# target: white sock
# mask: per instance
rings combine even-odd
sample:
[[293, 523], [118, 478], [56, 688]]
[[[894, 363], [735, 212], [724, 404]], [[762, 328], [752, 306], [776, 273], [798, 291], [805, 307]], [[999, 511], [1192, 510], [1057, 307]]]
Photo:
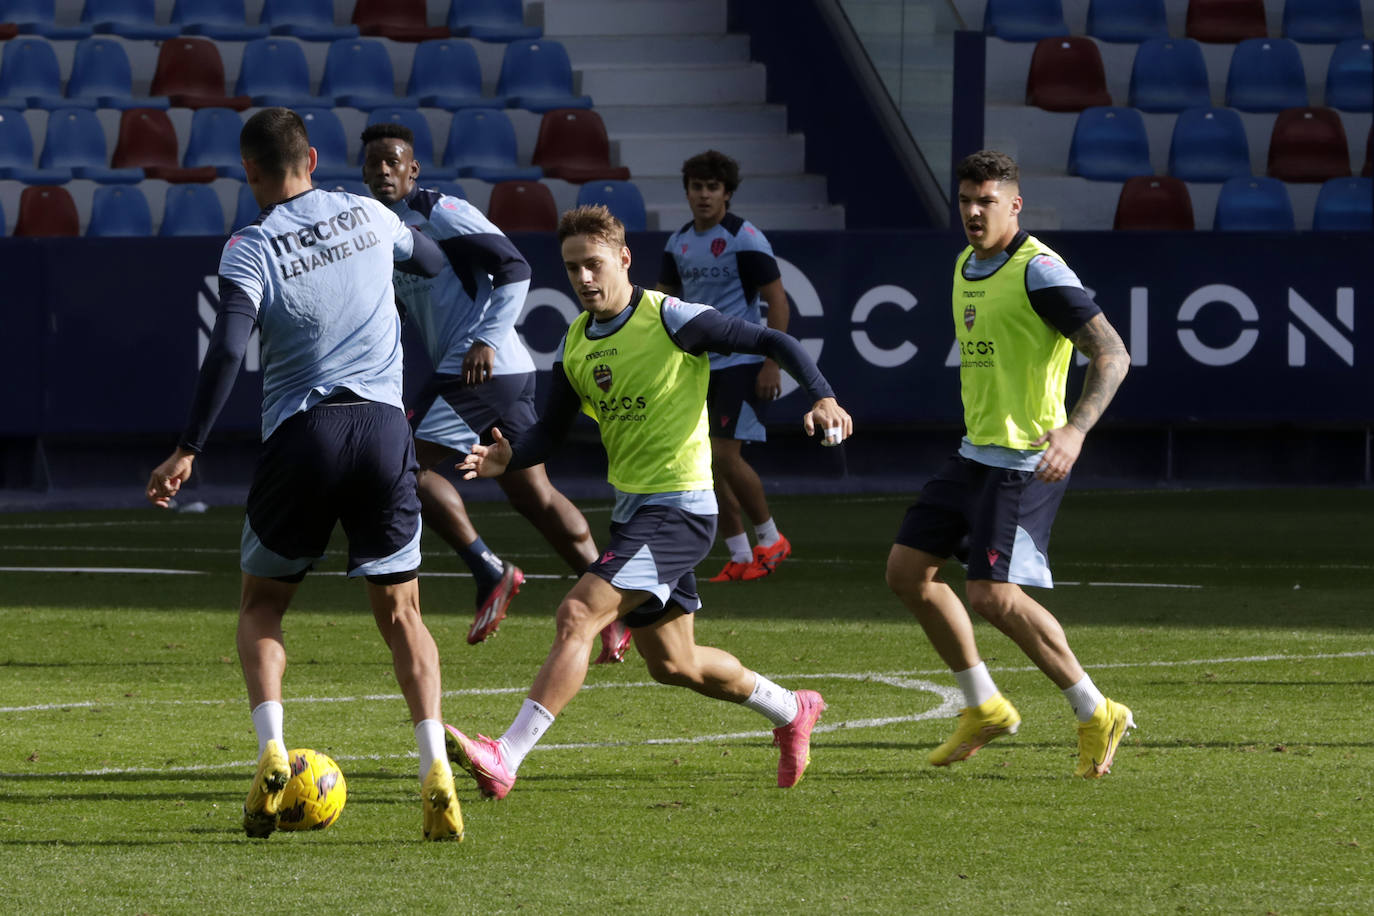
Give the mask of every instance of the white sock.
[[283, 708], [281, 703], [277, 701], [264, 701], [252, 710], [251, 716], [258, 739], [259, 745], [259, 758], [263, 754], [269, 740], [275, 740], [279, 742], [283, 751], [287, 750], [283, 736]]
[[1081, 722], [1086, 722], [1090, 720], [1099, 704], [1103, 703], [1104, 697], [1086, 673], [1079, 682], [1062, 691], [1073, 709], [1077, 719]]
[[763, 523], [755, 526], [755, 531], [758, 545], [766, 547], [771, 546], [779, 540], [779, 533], [774, 521], [771, 517]]
[[526, 698], [516, 718], [506, 732], [499, 740], [502, 750], [502, 758], [512, 773], [516, 771], [525, 757], [556, 719], [547, 709], [532, 699]]
[[441, 721], [433, 719], [425, 719], [415, 725], [414, 732], [419, 753], [419, 775], [422, 785], [435, 760], [447, 760], [444, 737], [444, 731]]
[[730, 553], [731, 561], [738, 563], [747, 563], [753, 558], [747, 533], [742, 533], [725, 538], [725, 545]]
[[761, 674], [755, 673], [756, 681], [750, 696], [742, 703], [746, 707], [767, 717], [775, 727], [787, 725], [796, 717], [798, 710], [798, 703], [795, 693], [773, 682]]
[[953, 672], [956, 680], [964, 695], [966, 706], [971, 707], [980, 706], [999, 692], [987, 669], [986, 664], [980, 661], [977, 665], [963, 671]]

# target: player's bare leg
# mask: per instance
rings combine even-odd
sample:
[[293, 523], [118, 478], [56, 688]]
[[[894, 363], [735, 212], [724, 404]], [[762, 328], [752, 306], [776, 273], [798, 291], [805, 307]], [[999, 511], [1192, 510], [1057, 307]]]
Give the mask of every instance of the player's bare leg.
[[392, 653], [396, 679], [415, 723], [428, 719], [439, 719], [441, 687], [439, 656], [435, 642], [420, 614], [418, 579], [412, 579], [407, 582], [391, 585], [368, 584], [369, 601], [380, 633]]
[[1014, 583], [975, 580], [967, 583], [967, 591], [970, 608], [1011, 638], [1032, 661], [1062, 690], [1081, 680], [1085, 672], [1070, 648], [1062, 626], [1052, 614]]
[[236, 641], [255, 726], [258, 730], [265, 703], [276, 706], [276, 723], [269, 732], [259, 734], [260, 748], [258, 763], [243, 809], [243, 826], [248, 836], [258, 838], [268, 837], [277, 828], [280, 800], [290, 775], [284, 743], [280, 739], [280, 722], [281, 685], [286, 659], [282, 635], [282, 618], [298, 585], [245, 574], [242, 578], [241, 602]]

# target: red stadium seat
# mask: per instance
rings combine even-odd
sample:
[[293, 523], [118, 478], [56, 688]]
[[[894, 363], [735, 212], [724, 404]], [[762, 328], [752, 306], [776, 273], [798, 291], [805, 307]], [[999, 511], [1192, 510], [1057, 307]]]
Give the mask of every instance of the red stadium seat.
[[447, 26], [428, 26], [425, 0], [357, 0], [353, 13], [352, 20], [362, 35], [381, 37], [404, 42], [416, 42], [451, 37], [451, 32]]
[[0, 23], [0, 41], [12, 39], [19, 35], [19, 26], [15, 23]]
[[1032, 56], [1026, 86], [1026, 104], [1049, 111], [1062, 112], [1078, 111], [1095, 106], [1110, 106], [1112, 101], [1106, 86], [1104, 66], [1099, 49], [1092, 39], [1074, 36], [1044, 38], [1037, 43]]
[[149, 94], [155, 96], [169, 96], [173, 106], [191, 108], [220, 107], [243, 111], [253, 103], [248, 96], [228, 96], [222, 59], [214, 43], [207, 39], [181, 36], [164, 42], [160, 50]]
[[574, 183], [605, 180], [629, 180], [629, 168], [610, 165], [610, 141], [603, 122], [595, 110], [575, 108], [560, 108], [544, 112], [532, 156], [532, 164], [543, 168], [546, 177], [558, 178]]
[[33, 185], [24, 188], [21, 193], [18, 213], [13, 236], [79, 236], [79, 218], [75, 204], [69, 192], [62, 187], [47, 185]]
[[1299, 107], [1282, 110], [1276, 118], [1270, 140], [1267, 171], [1270, 176], [1289, 182], [1323, 182], [1331, 178], [1346, 177], [1351, 175], [1348, 143], [1340, 115], [1333, 109], [1322, 107]]
[[504, 232], [547, 231], [556, 231], [558, 220], [557, 206], [548, 187], [537, 181], [504, 181], [493, 185], [488, 206], [488, 218]]
[[1193, 230], [1195, 225], [1191, 199], [1185, 182], [1180, 179], [1167, 176], [1137, 176], [1124, 182], [1118, 201], [1113, 228], [1117, 230], [1156, 231]]
[[1217, 43], [1233, 43], [1252, 38], [1263, 38], [1268, 36], [1264, 0], [1189, 0], [1186, 17], [1185, 36], [1199, 41]]
[[219, 174], [214, 166], [191, 168], [182, 167], [177, 160], [178, 142], [174, 126], [164, 110], [138, 108], [124, 111], [121, 116], [116, 146], [111, 158], [112, 168], [142, 167], [147, 177], [175, 183], [213, 181]]

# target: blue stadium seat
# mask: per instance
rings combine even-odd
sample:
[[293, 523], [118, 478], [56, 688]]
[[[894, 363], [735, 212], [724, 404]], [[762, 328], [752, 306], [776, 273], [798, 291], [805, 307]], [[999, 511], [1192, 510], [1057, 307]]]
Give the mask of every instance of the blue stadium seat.
[[1131, 177], [1154, 174], [1149, 157], [1148, 139], [1142, 114], [1133, 108], [1109, 106], [1099, 106], [1084, 110], [1079, 114], [1071, 140], [1067, 170], [1069, 174], [1093, 180], [1123, 181]]
[[124, 109], [139, 107], [168, 108], [171, 102], [165, 97], [150, 97], [134, 98], [132, 92], [132, 72], [130, 62], [124, 47], [119, 41], [106, 37], [92, 37], [80, 41], [75, 47], [71, 74], [66, 87], [67, 98], [72, 104], [80, 107]]
[[543, 170], [535, 166], [522, 166], [518, 164], [518, 146], [513, 126], [505, 112], [497, 110], [465, 109], [455, 113], [451, 122], [443, 159], [444, 165], [456, 169], [458, 176], [476, 178], [493, 183], [510, 180], [538, 180], [543, 177]]
[[1275, 112], [1286, 108], [1307, 106], [1308, 102], [1306, 78], [1300, 53], [1295, 43], [1288, 39], [1255, 38], [1240, 42], [1233, 51], [1226, 84], [1226, 106], [1249, 112]]
[[[421, 164], [422, 174], [434, 180], [450, 180], [459, 176], [456, 168], [438, 165], [439, 159], [435, 156], [432, 133], [427, 120], [417, 109], [397, 106], [377, 108], [371, 111], [367, 120], [368, 125], [389, 122], [401, 124], [410, 129], [414, 136], [413, 147], [415, 160]], [[360, 149], [360, 165], [362, 152]]]
[[239, 145], [239, 137], [243, 123], [239, 112], [226, 108], [205, 108], [194, 111], [182, 164], [188, 168], [213, 166], [220, 177], [245, 179]]
[[19, 33], [39, 35], [50, 40], [79, 40], [90, 36], [93, 32], [89, 26], [58, 26], [55, 21], [55, 0], [0, 0], [0, 22], [17, 24]]
[[269, 32], [268, 26], [248, 26], [244, 0], [175, 0], [170, 19], [171, 24], [180, 26], [182, 34], [199, 35], [221, 41], [249, 41], [265, 37]]
[[468, 43], [450, 39], [424, 41], [417, 45], [406, 93], [417, 99], [420, 106], [454, 110], [473, 107], [506, 108], [505, 98], [483, 97], [481, 68], [475, 51]]
[[262, 209], [258, 204], [249, 185], [245, 183], [240, 186], [237, 196], [235, 216], [230, 231], [236, 231], [254, 222]]
[[310, 145], [316, 148], [318, 160], [314, 176], [316, 185], [337, 180], [360, 180], [360, 169], [349, 161], [347, 154], [347, 140], [342, 124], [337, 115], [331, 108], [297, 108], [297, 113], [303, 120], [306, 126]]
[[272, 35], [287, 35], [307, 41], [330, 42], [358, 38], [359, 31], [356, 25], [335, 25], [333, 0], [265, 0], [260, 18], [260, 24], [268, 26]]
[[1232, 178], [1222, 185], [1217, 200], [1213, 228], [1218, 231], [1294, 231], [1295, 223], [1291, 201], [1285, 184], [1277, 179], [1266, 177]]
[[1008, 41], [1038, 41], [1044, 38], [1070, 34], [1064, 19], [1061, 0], [987, 0], [984, 14], [983, 33]]
[[1187, 181], [1208, 182], [1223, 182], [1232, 178], [1252, 175], [1248, 142], [1243, 123], [1238, 113], [1226, 108], [1191, 108], [1180, 113], [1173, 129], [1168, 161], [1168, 174]]
[[111, 33], [135, 40], [165, 40], [180, 34], [180, 27], [175, 25], [157, 25], [155, 17], [155, 0], [85, 0], [82, 13], [81, 22], [90, 25], [96, 33]]
[[1282, 25], [1284, 36], [1295, 41], [1310, 43], [1333, 43], [1364, 37], [1364, 26], [1360, 0], [1286, 0], [1283, 10]]
[[1370, 112], [1374, 107], [1374, 43], [1367, 39], [1358, 38], [1341, 42], [1333, 50], [1329, 61], [1325, 84], [1324, 101], [1327, 106], [1345, 111]]
[[152, 221], [150, 207], [142, 190], [135, 186], [106, 186], [95, 189], [92, 200], [91, 215], [86, 234], [95, 237], [129, 236], [140, 237], [152, 235]]
[[571, 65], [565, 47], [557, 41], [539, 39], [510, 42], [505, 49], [496, 93], [507, 98], [508, 106], [542, 113], [557, 108], [592, 108], [592, 98], [574, 95]]
[[1148, 39], [1138, 46], [1130, 78], [1128, 102], [1130, 106], [1146, 112], [1178, 112], [1190, 108], [1205, 108], [1211, 105], [1209, 77], [1200, 45], [1192, 39]]
[[317, 175], [314, 183], [315, 187], [333, 191], [337, 190], [346, 191], [364, 197], [372, 197], [371, 192], [367, 185], [359, 178], [349, 179], [338, 179], [330, 181], [320, 181]]
[[644, 200], [640, 191], [634, 183], [629, 181], [605, 180], [587, 182], [581, 185], [576, 200], [577, 206], [600, 204], [606, 206], [624, 225], [627, 231], [642, 231], [647, 229], [647, 214]]
[[141, 168], [111, 168], [104, 129], [95, 113], [88, 109], [70, 108], [53, 111], [48, 119], [44, 144], [39, 161], [40, 168], [69, 169], [75, 178], [92, 180], [106, 184], [125, 184], [141, 182], [145, 176]]
[[1367, 232], [1374, 230], [1374, 179], [1363, 177], [1334, 178], [1325, 182], [1319, 191], [1314, 210], [1313, 229], [1320, 231]]
[[396, 96], [394, 73], [389, 55], [381, 40], [361, 38], [332, 42], [328, 50], [322, 79], [318, 94], [325, 101], [332, 99], [334, 105], [368, 110], [385, 106], [416, 107], [417, 99]]
[[452, 0], [447, 19], [448, 28], [456, 35], [492, 42], [505, 42], [538, 38], [542, 37], [542, 28], [538, 26], [526, 26], [523, 21], [524, 13], [522, 0]]
[[3, 58], [0, 58], [0, 107], [15, 108], [41, 108], [49, 110], [76, 104], [62, 96], [62, 82], [57, 57], [52, 45], [42, 37], [24, 37], [14, 39], [4, 44]]
[[225, 236], [223, 208], [216, 192], [207, 184], [171, 184], [167, 190], [159, 236]]
[[31, 132], [21, 112], [15, 109], [0, 108], [0, 179], [10, 179], [33, 185], [45, 185], [66, 183], [73, 177], [70, 168], [39, 169], [35, 164], [35, 149]]
[[1090, 0], [1087, 17], [1086, 34], [1103, 41], [1127, 43], [1141, 42], [1154, 38], [1168, 38], [1169, 33], [1164, 0]]
[[430, 187], [448, 196], [464, 200], [468, 200], [466, 190], [457, 181], [441, 181], [437, 182], [429, 183], [422, 182], [425, 186]]
[[287, 38], [269, 37], [245, 43], [235, 94], [250, 97], [254, 106], [278, 106], [291, 108], [314, 107], [321, 101], [310, 93], [310, 69], [304, 53], [299, 44]]

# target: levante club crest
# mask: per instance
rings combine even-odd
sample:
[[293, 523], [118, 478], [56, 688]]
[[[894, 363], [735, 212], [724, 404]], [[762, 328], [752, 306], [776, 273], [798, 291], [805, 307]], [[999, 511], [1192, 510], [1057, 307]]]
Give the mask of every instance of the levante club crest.
[[971, 303], [966, 305], [963, 317], [964, 323], [968, 331], [972, 331], [976, 317], [976, 307]]
[[593, 370], [593, 379], [596, 385], [604, 392], [609, 392], [612, 382], [612, 372], [610, 367], [603, 363], [595, 366]]

